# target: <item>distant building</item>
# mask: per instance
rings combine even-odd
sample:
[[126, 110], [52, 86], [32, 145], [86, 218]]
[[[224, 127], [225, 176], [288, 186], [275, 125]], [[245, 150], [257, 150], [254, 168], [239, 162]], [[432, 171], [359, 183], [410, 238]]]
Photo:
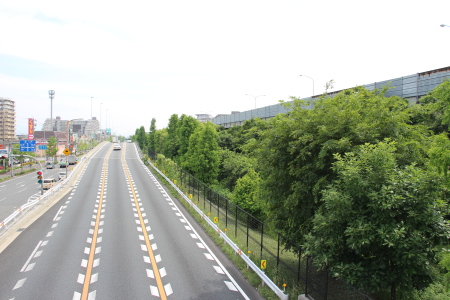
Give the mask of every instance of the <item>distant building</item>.
[[67, 136], [65, 132], [57, 131], [34, 131], [34, 138], [36, 141], [36, 154], [39, 156], [44, 156], [45, 152], [45, 150], [43, 150], [41, 146], [47, 146], [48, 142], [51, 137], [55, 137], [57, 141], [57, 146], [58, 150], [57, 155], [61, 155], [66, 147], [66, 146], [68, 142]]
[[201, 122], [202, 123], [207, 122], [212, 120], [213, 116], [209, 114], [196, 114], [197, 118], [197, 120]]
[[[70, 130], [72, 133], [76, 133], [78, 137], [86, 136], [89, 139], [96, 138], [100, 133], [100, 124], [98, 120], [94, 116], [92, 119], [88, 120], [62, 120], [60, 116], [58, 116], [54, 119], [46, 119], [42, 127], [42, 131], [55, 131], [66, 132], [66, 130]], [[69, 121], [70, 121], [70, 128], [67, 127]]]
[[[450, 79], [450, 66], [442, 68], [406, 76], [373, 83], [364, 85], [366, 89], [371, 90], [378, 89], [387, 86], [393, 87], [386, 92], [386, 97], [397, 96], [407, 99], [412, 104], [417, 103], [420, 98], [426, 95], [446, 79]], [[290, 110], [285, 105], [280, 103], [273, 105], [227, 115], [222, 114], [214, 117], [211, 121], [215, 124], [228, 128], [235, 126], [243, 125], [248, 120], [255, 118], [267, 119], [275, 117], [278, 113], [286, 113]], [[308, 100], [318, 98], [322, 95], [313, 95], [310, 97], [304, 98], [301, 100]], [[328, 93], [327, 95], [332, 97], [343, 90]]]
[[4, 141], [9, 141], [16, 140], [15, 128], [16, 124], [15, 102], [10, 99], [0, 97], [0, 144]]

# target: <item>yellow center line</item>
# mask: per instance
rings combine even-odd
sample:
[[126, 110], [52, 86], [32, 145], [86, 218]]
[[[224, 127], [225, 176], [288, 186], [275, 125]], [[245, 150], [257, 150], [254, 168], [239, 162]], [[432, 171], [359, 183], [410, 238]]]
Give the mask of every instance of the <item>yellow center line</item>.
[[126, 175], [130, 185], [134, 200], [137, 211], [139, 218], [147, 249], [151, 262], [155, 279], [157, 284], [158, 289], [161, 299], [166, 300], [167, 298], [165, 291], [159, 271], [157, 267], [157, 263], [152, 249], [146, 228], [146, 225], [144, 221], [136, 195], [127, 166], [125, 159], [125, 150], [122, 154], [122, 161]]
[[101, 217], [101, 212], [102, 208], [104, 191], [106, 179], [107, 162], [111, 153], [111, 148], [105, 158], [103, 164], [103, 171], [102, 169], [103, 175], [102, 184], [99, 202], [93, 235], [92, 241], [86, 273], [84, 281], [82, 294], [81, 297], [82, 300], [86, 300], [88, 296], [91, 276], [92, 271], [96, 245], [97, 238], [98, 234], [98, 230]]

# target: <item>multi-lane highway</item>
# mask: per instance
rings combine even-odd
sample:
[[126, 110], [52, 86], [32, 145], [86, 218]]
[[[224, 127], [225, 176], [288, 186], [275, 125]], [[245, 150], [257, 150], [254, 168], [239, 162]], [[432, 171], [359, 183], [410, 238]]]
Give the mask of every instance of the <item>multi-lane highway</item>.
[[82, 166], [82, 172], [70, 192], [27, 228], [18, 228], [22, 232], [0, 255], [0, 299], [207, 299], [262, 299], [254, 288], [250, 286], [234, 266], [211, 241], [177, 201], [173, 199], [140, 160], [134, 144], [124, 144], [121, 151], [112, 151], [112, 144], [106, 144]]
[[[38, 184], [37, 174], [34, 172], [21, 176], [17, 176], [7, 181], [0, 182], [0, 222], [11, 214], [22, 205], [26, 203], [31, 196], [40, 194], [42, 185]], [[65, 168], [45, 169], [45, 163], [41, 161], [41, 166], [43, 167], [44, 177], [48, 178], [52, 177], [58, 180], [58, 171], [66, 171]], [[39, 166], [37, 164], [32, 167], [35, 168]], [[25, 170], [29, 168], [28, 166], [24, 166]], [[70, 172], [72, 165], [67, 171]], [[18, 173], [18, 170], [14, 171]]]

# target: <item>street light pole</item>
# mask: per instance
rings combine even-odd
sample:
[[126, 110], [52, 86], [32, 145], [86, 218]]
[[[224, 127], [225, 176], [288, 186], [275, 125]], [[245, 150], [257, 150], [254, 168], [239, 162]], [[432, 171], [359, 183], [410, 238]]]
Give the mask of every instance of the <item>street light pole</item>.
[[255, 103], [255, 110], [257, 106], [256, 105], [256, 100], [257, 98], [263, 96], [267, 96], [265, 95], [259, 95], [255, 96], [250, 94], [246, 94], [246, 95], [254, 97]]
[[54, 130], [52, 119], [52, 104], [55, 93], [55, 91], [54, 90], [50, 90], [48, 91], [51, 102], [51, 131], [55, 131]]
[[91, 114], [90, 125], [91, 123], [90, 128], [90, 133], [89, 131], [90, 137], [89, 139], [90, 143], [90, 148], [92, 149], [93, 140], [95, 133], [96, 132], [92, 129], [94, 129], [94, 125], [92, 113], [92, 102], [93, 98], [91, 95]]
[[298, 75], [301, 76], [307, 77], [312, 80], [313, 86], [313, 93], [311, 99], [313, 97], [315, 93], [314, 92], [314, 82], [313, 78], [310, 77], [306, 75]]
[[102, 131], [102, 127], [101, 129], [102, 125], [101, 121], [102, 109], [102, 103], [100, 103], [100, 143], [102, 140], [103, 135]]
[[[66, 123], [66, 149], [69, 150], [70, 146], [70, 138], [69, 127], [72, 121], [77, 120], [81, 120], [79, 119], [72, 119]], [[66, 178], [67, 178], [68, 160], [68, 155], [66, 155]]]

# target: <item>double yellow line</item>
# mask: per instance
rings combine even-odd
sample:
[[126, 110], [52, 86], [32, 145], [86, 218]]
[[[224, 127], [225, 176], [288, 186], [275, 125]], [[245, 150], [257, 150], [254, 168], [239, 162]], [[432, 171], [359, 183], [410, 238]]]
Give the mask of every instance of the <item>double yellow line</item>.
[[104, 192], [106, 182], [107, 170], [107, 164], [109, 157], [111, 154], [112, 150], [110, 149], [105, 158], [103, 164], [103, 168], [102, 170], [103, 174], [101, 190], [99, 202], [97, 210], [97, 214], [95, 224], [92, 240], [89, 256], [86, 273], [84, 281], [82, 294], [81, 297], [82, 300], [86, 300], [88, 297], [90, 283], [93, 266], [95, 252], [97, 240], [99, 225], [101, 218], [101, 214], [103, 202]]
[[125, 154], [126, 146], [124, 146], [122, 154], [122, 162], [124, 169], [126, 172], [126, 176], [128, 181], [131, 188], [132, 194], [139, 218], [142, 231], [146, 245], [148, 254], [150, 258], [153, 271], [157, 286], [161, 299], [166, 300], [167, 296], [164, 288], [155, 257], [153, 250], [151, 246], [150, 241], [146, 227], [139, 204], [137, 198], [136, 194], [131, 178], [125, 159]]
[[[136, 192], [132, 183], [131, 177], [125, 160], [125, 155], [126, 145], [122, 149], [122, 163], [125, 170], [127, 179], [131, 188], [132, 194], [139, 218], [142, 231], [153, 270], [154, 276], [161, 299], [166, 300], [167, 296], [164, 288], [153, 250], [151, 246], [149, 237], [139, 204], [137, 199]], [[97, 213], [88, 262], [82, 291], [81, 300], [87, 300], [89, 295], [89, 289], [91, 277], [98, 234], [99, 225], [101, 220], [101, 212], [103, 204], [104, 193], [106, 182], [106, 177], [107, 163], [112, 150], [110, 150], [104, 160], [103, 165], [103, 176], [100, 196]]]

